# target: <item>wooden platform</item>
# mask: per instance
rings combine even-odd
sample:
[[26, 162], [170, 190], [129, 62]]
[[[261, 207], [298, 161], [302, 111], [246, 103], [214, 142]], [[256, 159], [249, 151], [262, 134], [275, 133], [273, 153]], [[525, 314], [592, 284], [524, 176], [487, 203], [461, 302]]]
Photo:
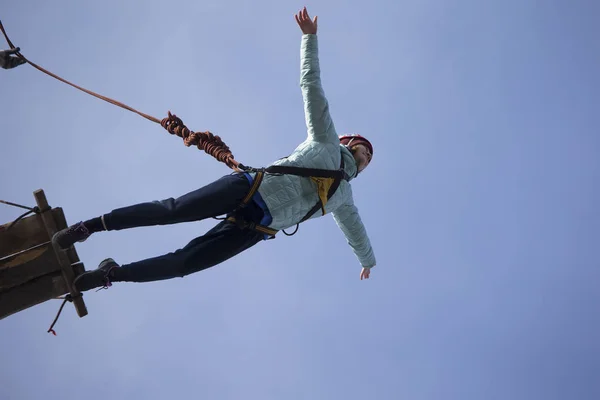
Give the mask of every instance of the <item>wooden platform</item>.
[[62, 209], [50, 207], [43, 190], [37, 190], [33, 194], [40, 212], [20, 220], [8, 229], [10, 222], [0, 226], [0, 319], [62, 295], [71, 294], [76, 311], [80, 317], [87, 315], [87, 310], [83, 299], [72, 286], [73, 278], [85, 270], [73, 246], [67, 252], [52, 247], [51, 239], [54, 233], [67, 227], [66, 219]]

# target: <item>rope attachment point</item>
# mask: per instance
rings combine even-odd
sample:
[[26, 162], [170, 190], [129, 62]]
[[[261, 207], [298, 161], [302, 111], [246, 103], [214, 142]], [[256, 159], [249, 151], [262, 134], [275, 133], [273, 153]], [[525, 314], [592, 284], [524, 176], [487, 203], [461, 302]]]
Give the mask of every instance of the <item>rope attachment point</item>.
[[168, 116], [161, 121], [160, 125], [171, 134], [182, 138], [185, 146], [196, 146], [219, 161], [224, 162], [230, 169], [238, 170], [239, 164], [235, 159], [230, 149], [222, 140], [219, 136], [213, 134], [209, 131], [203, 132], [195, 132], [188, 129], [180, 118], [168, 111]]
[[11, 228], [19, 221], [30, 214], [35, 213], [39, 215], [40, 211], [39, 207], [35, 206], [36, 207], [31, 207], [25, 206], [8, 201], [0, 200], [0, 203], [28, 210], [24, 213], [16, 218], [16, 219], [6, 226], [0, 226], [0, 230], [3, 231], [7, 231]]

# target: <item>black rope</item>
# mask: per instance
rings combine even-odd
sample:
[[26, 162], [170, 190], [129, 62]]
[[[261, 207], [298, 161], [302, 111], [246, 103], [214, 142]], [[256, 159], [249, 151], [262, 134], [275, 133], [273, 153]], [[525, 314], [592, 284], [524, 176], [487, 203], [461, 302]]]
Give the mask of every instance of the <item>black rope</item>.
[[14, 203], [2, 200], [0, 200], [0, 203], [25, 209], [32, 211], [33, 211], [38, 208], [36, 207], [33, 208], [29, 207]]
[[299, 226], [299, 222], [297, 225], [296, 223], [296, 227], [294, 231], [295, 232], [289, 233], [288, 233], [284, 230], [281, 231], [287, 236], [292, 236], [297, 233]]
[[38, 214], [42, 211], [37, 206], [33, 207], [29, 207], [14, 203], [2, 200], [0, 200], [0, 203], [28, 210], [24, 213], [18, 217], [2, 230], [7, 231], [15, 225], [18, 221], [32, 213], [34, 213]]
[[30, 214], [36, 211], [27, 211], [12, 222], [5, 228], [5, 231], [7, 231], [11, 228], [20, 220]]
[[[56, 332], [53, 328], [57, 322], [61, 314], [64, 307], [67, 302], [73, 302], [73, 296], [70, 294], [68, 294], [63, 297], [59, 297], [56, 299], [62, 299], [63, 301], [55, 318], [47, 332], [52, 334], [56, 336]], [[83, 295], [81, 294], [80, 294], [76, 297], [80, 297]]]

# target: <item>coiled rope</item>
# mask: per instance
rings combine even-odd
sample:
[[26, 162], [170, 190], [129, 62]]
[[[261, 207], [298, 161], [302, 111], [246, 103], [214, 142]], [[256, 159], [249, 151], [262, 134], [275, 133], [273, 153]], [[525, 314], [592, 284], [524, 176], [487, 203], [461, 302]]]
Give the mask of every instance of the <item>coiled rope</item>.
[[[15, 55], [42, 72], [60, 81], [95, 97], [117, 106], [123, 108], [139, 115], [146, 119], [159, 124], [171, 134], [182, 138], [184, 145], [189, 147], [193, 145], [204, 151], [219, 161], [224, 163], [231, 169], [238, 171], [243, 167], [234, 157], [228, 146], [223, 142], [219, 136], [213, 135], [210, 131], [202, 132], [194, 132], [187, 128], [181, 119], [169, 111], [167, 117], [160, 120], [152, 116], [137, 110], [123, 103], [81, 87], [66, 80], [30, 61], [19, 50]], [[11, 50], [16, 48], [10, 40], [0, 20], [0, 28]]]

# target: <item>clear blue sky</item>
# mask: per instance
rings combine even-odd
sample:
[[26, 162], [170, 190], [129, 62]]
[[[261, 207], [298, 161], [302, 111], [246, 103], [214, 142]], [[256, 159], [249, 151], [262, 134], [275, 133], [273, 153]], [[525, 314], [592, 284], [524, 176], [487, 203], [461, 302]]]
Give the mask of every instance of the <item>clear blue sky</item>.
[[[591, 1], [470, 1], [311, 1], [306, 4], [319, 18], [319, 41], [323, 83], [338, 132], [364, 133], [376, 146], [372, 165], [353, 185], [355, 198], [379, 259], [369, 281], [359, 281], [360, 266], [330, 216], [302, 225], [297, 235], [263, 243], [224, 264], [182, 279], [143, 284], [117, 284], [107, 291], [85, 294], [89, 315], [80, 319], [69, 305], [58, 322], [57, 338], [45, 332], [61, 302], [53, 300], [0, 321], [0, 398], [4, 400], [39, 399], [148, 399], [185, 398], [228, 399], [360, 399], [463, 400], [600, 399], [600, 264], [599, 260], [600, 98], [599, 2]], [[305, 4], [277, 1], [28, 2], [5, 0], [0, 17], [13, 40], [31, 60], [68, 79], [161, 118], [171, 109], [193, 130], [209, 130], [222, 136], [239, 161], [259, 167], [288, 154], [306, 137], [299, 81], [300, 32], [292, 15]], [[66, 86], [29, 66], [0, 72], [2, 136], [0, 151], [0, 199], [33, 205], [32, 191], [43, 187], [52, 206], [62, 206], [70, 223], [137, 202], [178, 196], [230, 172], [228, 168], [166, 133], [160, 126]], [[88, 270], [108, 255], [123, 263], [173, 251], [211, 227], [212, 221], [99, 234], [76, 247]], [[0, 222], [8, 222], [20, 212], [2, 205]]]

